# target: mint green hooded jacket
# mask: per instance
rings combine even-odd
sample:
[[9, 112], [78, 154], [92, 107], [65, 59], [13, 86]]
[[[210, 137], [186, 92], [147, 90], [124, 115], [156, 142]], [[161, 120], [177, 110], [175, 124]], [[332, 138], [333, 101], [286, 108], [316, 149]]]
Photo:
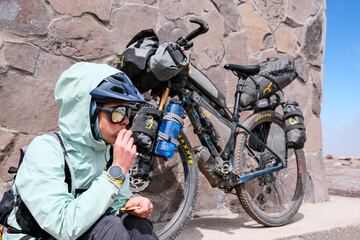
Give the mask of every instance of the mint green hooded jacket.
[[[91, 97], [90, 92], [105, 78], [120, 71], [104, 64], [84, 63], [76, 63], [63, 73], [58, 80], [55, 90], [55, 99], [60, 109], [58, 125], [62, 139], [69, 157], [69, 163], [75, 175], [75, 189], [88, 189], [80, 195], [75, 197], [68, 190], [68, 186], [64, 181], [65, 177], [63, 152], [59, 143], [54, 137], [47, 135], [36, 137], [30, 144], [17, 174], [13, 188], [14, 192], [18, 193], [40, 226], [57, 239], [76, 239], [86, 231], [110, 208], [112, 214], [116, 213], [132, 195], [129, 189], [128, 176], [121, 188], [102, 175], [109, 157], [109, 148], [104, 142], [94, 140], [90, 125], [90, 105]], [[9, 216], [8, 223], [19, 230], [15, 217], [15, 210]], [[19, 234], [5, 234], [3, 239], [19, 239], [25, 235]]]

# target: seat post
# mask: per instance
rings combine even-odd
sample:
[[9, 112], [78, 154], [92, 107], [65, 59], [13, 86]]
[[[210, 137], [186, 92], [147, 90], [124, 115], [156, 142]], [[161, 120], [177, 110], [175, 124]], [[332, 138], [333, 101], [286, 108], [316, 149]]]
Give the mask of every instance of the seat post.
[[247, 78], [247, 76], [240, 74], [235, 74], [238, 78], [235, 95], [235, 99], [233, 113], [232, 120], [237, 121], [239, 120], [239, 114], [242, 110], [240, 106], [240, 102], [241, 94], [243, 93], [244, 89], [244, 84], [240, 81]]

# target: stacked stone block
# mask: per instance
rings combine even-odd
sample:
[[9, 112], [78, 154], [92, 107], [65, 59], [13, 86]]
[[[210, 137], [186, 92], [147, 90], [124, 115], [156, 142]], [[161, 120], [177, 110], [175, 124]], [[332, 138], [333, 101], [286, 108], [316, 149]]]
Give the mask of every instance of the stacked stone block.
[[[193, 61], [217, 86], [227, 97], [229, 107], [233, 106], [233, 100], [236, 78], [222, 67], [225, 63], [248, 64], [258, 63], [281, 54], [289, 54], [295, 58], [299, 77], [285, 91], [287, 97], [299, 101], [305, 115], [308, 138], [305, 148], [309, 175], [307, 201], [323, 201], [328, 199], [322, 156], [322, 141], [320, 116], [322, 95], [323, 61], [325, 30], [325, 0], [144, 0], [14, 0], [0, 0], [0, 193], [9, 187], [10, 175], [6, 174], [8, 166], [17, 164], [19, 147], [28, 144], [34, 136], [57, 128], [58, 109], [54, 101], [53, 92], [56, 81], [64, 70], [77, 61], [87, 61], [114, 64], [127, 43], [138, 31], [152, 27], [158, 34], [162, 42], [173, 41], [191, 31], [195, 26], [188, 21], [193, 16], [199, 17], [209, 22], [210, 32], [195, 39], [192, 54]], [[202, 178], [198, 209], [205, 212], [227, 206], [224, 194], [220, 191], [214, 189]], [[196, 143], [196, 137], [191, 134], [191, 139]]]

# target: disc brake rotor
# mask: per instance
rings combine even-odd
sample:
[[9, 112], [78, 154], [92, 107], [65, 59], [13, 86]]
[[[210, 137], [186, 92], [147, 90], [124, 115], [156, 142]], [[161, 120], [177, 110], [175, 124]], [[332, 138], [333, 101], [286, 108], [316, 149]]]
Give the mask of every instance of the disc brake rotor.
[[148, 186], [150, 182], [150, 180], [146, 180], [142, 179], [139, 177], [134, 177], [130, 176], [130, 182], [129, 180], [130, 190], [132, 192], [140, 192], [145, 190]]
[[130, 190], [133, 192], [139, 192], [143, 191], [149, 186], [152, 173], [150, 160], [147, 156], [139, 154], [138, 154], [129, 172], [130, 174], [129, 180]]

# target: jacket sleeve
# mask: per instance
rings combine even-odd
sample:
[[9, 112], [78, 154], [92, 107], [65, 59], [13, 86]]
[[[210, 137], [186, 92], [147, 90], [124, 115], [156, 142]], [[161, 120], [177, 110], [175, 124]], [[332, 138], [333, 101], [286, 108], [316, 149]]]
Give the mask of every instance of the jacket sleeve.
[[113, 203], [119, 192], [119, 187], [102, 175], [96, 178], [88, 190], [75, 199], [72, 194], [68, 193], [68, 187], [64, 180], [65, 178], [63, 154], [59, 143], [49, 137], [41, 136], [34, 139], [27, 151], [22, 164], [19, 169], [15, 182], [16, 189], [20, 195], [23, 201], [30, 211], [35, 219], [41, 227], [57, 239], [76, 239], [92, 226], [105, 212]]
[[118, 215], [120, 211], [120, 208], [122, 208], [130, 198], [134, 196], [134, 194], [130, 191], [129, 184], [129, 176], [127, 176], [125, 180], [125, 182], [121, 189], [120, 193], [116, 196], [115, 200], [111, 206], [112, 211], [111, 212], [112, 215]]

